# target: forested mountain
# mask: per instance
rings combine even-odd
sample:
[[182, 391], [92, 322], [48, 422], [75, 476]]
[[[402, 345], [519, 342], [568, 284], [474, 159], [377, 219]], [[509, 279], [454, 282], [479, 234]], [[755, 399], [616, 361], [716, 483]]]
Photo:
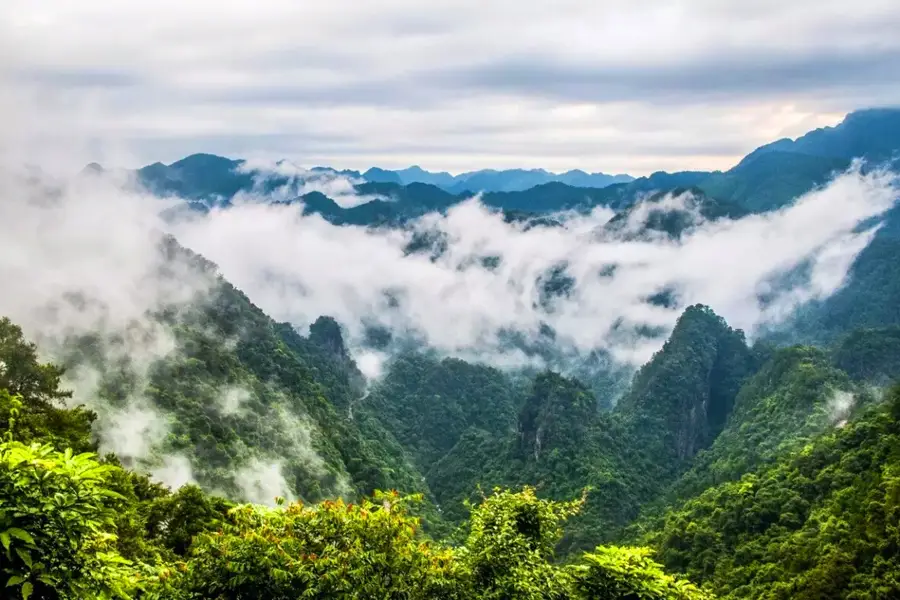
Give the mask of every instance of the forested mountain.
[[[275, 484], [277, 493], [312, 501], [339, 495], [372, 493], [376, 489], [402, 488], [411, 492], [421, 491], [421, 478], [383, 431], [364, 420], [347, 420], [345, 410], [363, 393], [362, 377], [347, 355], [337, 323], [322, 317], [310, 329], [309, 338], [300, 336], [290, 325], [274, 323], [242, 293], [215, 274], [215, 265], [179, 246], [171, 237], [163, 241], [159, 251], [178, 264], [187, 262], [196, 270], [190, 277], [212, 277], [212, 291], [201, 301], [177, 312], [164, 310], [150, 317], [173, 333], [175, 350], [149, 364], [145, 378], [136, 373], [137, 367], [115, 350], [122, 341], [100, 335], [69, 340], [61, 363], [72, 372], [87, 368], [101, 375], [99, 405], [123, 411], [124, 419], [140, 419], [142, 410], [148, 410], [170, 424], [170, 432], [149, 457], [136, 457], [135, 468], [166, 467], [160, 460], [174, 456], [185, 458], [198, 484], [234, 497], [259, 497], [262, 502], [272, 488], [272, 482], [258, 481], [261, 475], [253, 470], [274, 469], [274, 474], [262, 474], [262, 480], [284, 478], [282, 490]], [[134, 398], [141, 398], [147, 406], [133, 406]], [[132, 465], [132, 456], [123, 456], [122, 459]]]
[[[216, 598], [379, 598], [566, 598], [629, 597], [704, 599], [709, 596], [691, 584], [663, 573], [642, 548], [601, 547], [566, 565], [554, 562], [554, 549], [564, 521], [579, 511], [582, 501], [554, 502], [538, 499], [530, 488], [517, 493], [496, 491], [474, 509], [462, 544], [451, 546], [430, 540], [417, 532], [419, 521], [408, 512], [417, 499], [387, 491], [351, 504], [339, 499], [308, 507], [298, 502], [272, 508], [237, 504], [201, 492], [196, 486], [186, 486], [174, 493], [134, 472], [123, 470], [114, 455], [99, 458], [90, 453], [75, 454], [71, 448], [91, 447], [91, 414], [80, 408], [65, 409], [56, 404], [67, 394], [59, 388], [60, 369], [37, 362], [34, 346], [26, 343], [17, 327], [4, 320], [0, 348], [4, 367], [0, 384], [0, 418], [5, 434], [0, 446], [0, 538], [4, 560], [0, 564], [8, 596], [24, 598], [136, 598], [159, 599]], [[320, 327], [332, 343], [328, 323]]]
[[[900, 387], [900, 272], [900, 212], [894, 207], [854, 261], [846, 284], [825, 299], [803, 304], [787, 322], [749, 338], [703, 303], [679, 309], [664, 290], [641, 302], [641, 315], [671, 314], [675, 326], [661, 329], [658, 350], [642, 366], [617, 364], [603, 347], [569, 359], [552, 326], [542, 322], [536, 335], [504, 330], [501, 341], [524, 356], [526, 366], [497, 368], [448, 356], [407, 332], [372, 327], [361, 342], [327, 313], [301, 329], [273, 319], [220, 274], [216, 265], [161, 233], [153, 248], [157, 278], [166, 285], [187, 281], [204, 290], [186, 303], [164, 303], [126, 325], [30, 342], [14, 322], [0, 319], [0, 558], [5, 598], [117, 598], [189, 600], [275, 598], [537, 599], [900, 598]], [[894, 160], [897, 110], [853, 113], [839, 126], [760, 148], [727, 173], [662, 173], [593, 190], [551, 181], [523, 191], [486, 192], [480, 200], [514, 222], [553, 236], [566, 233], [558, 209], [606, 207], [617, 214], [585, 234], [627, 241], [630, 252], [679, 248], [695, 228], [779, 208], [861, 156], [874, 161]], [[196, 154], [171, 165], [150, 165], [136, 176], [155, 194], [180, 196], [195, 211], [227, 206], [240, 191], [272, 192], [271, 202], [300, 203], [336, 226], [396, 226], [429, 212], [443, 211], [470, 196], [400, 177], [449, 179], [422, 171], [373, 172], [351, 192], [373, 200], [345, 206], [319, 189], [274, 194], [293, 174], [262, 180], [238, 161]], [[532, 299], [536, 306], [567, 296], [576, 284], [566, 260], [540, 265]], [[452, 243], [445, 231], [417, 230], [398, 245], [396, 253], [436, 262]], [[380, 375], [365, 377], [357, 343], [385, 359]], [[64, 293], [52, 308], [84, 305], [98, 300]], [[355, 177], [360, 174], [318, 169], [316, 177]], [[501, 258], [474, 254], [488, 272]], [[333, 227], [333, 231], [381, 234], [386, 231]]]
[[658, 557], [670, 568], [682, 571], [726, 598], [889, 598], [900, 594], [898, 532], [900, 498], [897, 478], [900, 442], [900, 390], [894, 389], [885, 406], [874, 407], [858, 419], [806, 442], [793, 452], [782, 452], [774, 463], [751, 470], [735, 481], [710, 487], [692, 499], [668, 508], [658, 523], [643, 534], [644, 541], [659, 549]]
[[833, 344], [842, 336], [857, 329], [900, 325], [900, 305], [896, 300], [900, 291], [900, 268], [896, 259], [900, 250], [900, 210], [895, 207], [887, 213], [873, 239], [856, 257], [849, 271], [847, 284], [826, 299], [810, 303], [799, 310], [789, 323], [772, 333], [771, 340], [782, 343], [799, 342], [826, 344]]
[[900, 109], [885, 109], [862, 110], [851, 113], [837, 126], [814, 130], [795, 140], [782, 139], [754, 150], [729, 171], [713, 174], [696, 184], [713, 197], [735, 203], [752, 212], [771, 210], [785, 205], [801, 194], [816, 186], [823, 184], [837, 172], [845, 170], [854, 159], [862, 159], [871, 167], [900, 164]]
[[[658, 598], [701, 598], [706, 593], [662, 574], [644, 551], [596, 545], [634, 541], [659, 549], [660, 561], [727, 597], [779, 597], [781, 593], [888, 598], [896, 589], [896, 499], [890, 499], [897, 397], [884, 405], [870, 383], [895, 377], [900, 347], [892, 330], [858, 332], [831, 349], [748, 347], [742, 336], [704, 306], [687, 309], [664, 347], [636, 374], [630, 390], [610, 413], [583, 384], [547, 371], [525, 383], [483, 366], [416, 353], [394, 358], [386, 377], [366, 394], [336, 322], [318, 319], [304, 338], [287, 325], [272, 322], [228, 283], [218, 278], [219, 291], [193, 311], [154, 317], [175, 320], [180, 352], [154, 366], [144, 395], [175, 424], [158, 452], [187, 455], [200, 486], [239, 500], [248, 492], [228, 477], [256, 458], [280, 457], [288, 494], [313, 502], [341, 494], [354, 504], [326, 502], [314, 510], [296, 504], [266, 510], [207, 495], [188, 485], [175, 494], [117, 466], [121, 459], [57, 454], [61, 449], [90, 450], [103, 441], [103, 428], [91, 434], [91, 423], [104, 415], [59, 407], [61, 370], [40, 365], [14, 325], [4, 321], [2, 337], [4, 442], [0, 494], [17, 512], [4, 518], [10, 587], [38, 597], [56, 597], [54, 590], [153, 598], [246, 597], [251, 589], [282, 598], [301, 588], [314, 597], [336, 597], [362, 586], [367, 598], [400, 589], [419, 597], [521, 597], [528, 588], [542, 597], [626, 598], [637, 587]], [[127, 365], [106, 363], [108, 404], [131, 396]], [[80, 361], [103, 361], [98, 340], [73, 339], [66, 363], [77, 370]], [[64, 494], [77, 492], [80, 504], [39, 509], [41, 478]], [[424, 504], [413, 506], [396, 494], [355, 502], [378, 487], [424, 492]], [[433, 538], [449, 535], [453, 545], [417, 541], [413, 509]], [[51, 541], [54, 530], [71, 537], [73, 546], [63, 555]], [[244, 389], [233, 406], [223, 405], [222, 389]], [[477, 493], [498, 485], [535, 491]], [[195, 256], [198, 275], [215, 267]], [[561, 567], [551, 561], [554, 551], [571, 558]], [[481, 504], [467, 520], [466, 498]], [[161, 251], [186, 253], [169, 239]], [[151, 463], [128, 462], [138, 472]]]

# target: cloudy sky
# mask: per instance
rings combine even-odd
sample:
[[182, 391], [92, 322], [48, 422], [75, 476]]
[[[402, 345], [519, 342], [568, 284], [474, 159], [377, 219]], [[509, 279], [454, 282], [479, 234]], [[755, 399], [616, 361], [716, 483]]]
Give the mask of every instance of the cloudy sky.
[[5, 113], [4, 141], [25, 156], [65, 148], [68, 158], [134, 166], [158, 160], [169, 162], [193, 152], [212, 152], [237, 157], [290, 158], [300, 163], [364, 169], [372, 164], [395, 168], [415, 164], [453, 172], [481, 168], [535, 167], [643, 174], [658, 170], [726, 168], [761, 143], [839, 122], [845, 112], [864, 106], [900, 104], [900, 10], [896, 0], [607, 0], [434, 0], [424, 3], [411, 0], [231, 0], [223, 3], [206, 0], [7, 0], [0, 4], [0, 108]]

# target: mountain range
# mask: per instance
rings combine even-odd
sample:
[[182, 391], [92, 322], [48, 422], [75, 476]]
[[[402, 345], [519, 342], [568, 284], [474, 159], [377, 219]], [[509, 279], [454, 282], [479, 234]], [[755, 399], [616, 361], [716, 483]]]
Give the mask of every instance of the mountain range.
[[601, 188], [616, 183], [627, 183], [635, 178], [625, 174], [611, 175], [600, 173], [589, 173], [579, 170], [572, 170], [562, 173], [554, 173], [541, 169], [519, 169], [497, 170], [490, 169], [467, 172], [455, 175], [445, 172], [430, 172], [418, 166], [414, 166], [401, 170], [386, 170], [374, 167], [362, 173], [361, 177], [367, 181], [407, 185], [411, 183], [425, 183], [437, 186], [451, 193], [502, 192], [522, 191], [532, 187], [553, 182], [559, 182], [574, 187]]
[[[896, 141], [900, 124], [900, 109], [869, 109], [852, 112], [837, 126], [818, 129], [795, 140], [782, 139], [756, 149], [727, 171], [658, 172], [634, 179], [622, 175], [619, 180], [576, 176], [571, 171], [558, 177], [541, 170], [480, 171], [456, 176], [464, 181], [492, 182], [465, 187], [446, 173], [429, 173], [416, 167], [396, 172], [374, 168], [363, 173], [319, 167], [295, 176], [250, 169], [244, 162], [208, 154], [195, 154], [168, 165], [156, 162], [132, 173], [137, 181], [153, 193], [178, 197], [207, 204], [230, 201], [238, 192], [270, 193], [279, 189], [298, 192], [292, 199], [308, 203], [310, 212], [318, 212], [335, 223], [372, 224], [402, 221], [434, 210], [440, 211], [482, 192], [482, 203], [501, 210], [541, 213], [606, 206], [620, 209], [649, 193], [690, 186], [717, 200], [754, 212], [777, 209], [848, 168], [854, 158], [866, 161], [867, 168], [900, 165], [900, 152]], [[354, 194], [369, 201], [349, 207], [340, 205], [341, 198], [327, 198], [328, 187], [316, 184], [316, 178], [344, 177], [356, 182], [351, 186]], [[87, 172], [103, 171], [101, 165], [93, 164], [86, 168]]]
[[[702, 302], [684, 306], [657, 352], [623, 375], [600, 353], [592, 353], [594, 380], [550, 368], [503, 369], [444, 355], [420, 339], [392, 345], [391, 331], [372, 331], [361, 350], [390, 353], [380, 375], [367, 378], [340, 322], [324, 314], [302, 329], [272, 317], [220, 273], [216, 264], [155, 229], [148, 248], [113, 222], [78, 219], [71, 239], [95, 249], [107, 228], [123, 249], [103, 266], [152, 257], [134, 283], [107, 276], [80, 287], [65, 284], [57, 250], [51, 264], [29, 264], [30, 273], [59, 293], [39, 316], [57, 345], [0, 317], [0, 565], [6, 597], [171, 600], [319, 599], [534, 600], [891, 599], [900, 595], [900, 386], [900, 243], [900, 208], [894, 206], [854, 262], [847, 280], [833, 296], [805, 303], [789, 321], [751, 340]], [[661, 173], [600, 188], [579, 188], [556, 180], [522, 190], [486, 192], [481, 201], [535, 227], [561, 228], [556, 211], [604, 206], [614, 211], [607, 232], [630, 226], [648, 209], [633, 237], [677, 248], [697, 215], [717, 226], [735, 218], [764, 219], [862, 157], [868, 169], [898, 166], [900, 110], [871, 110], [850, 114], [841, 125], [760, 147], [727, 172]], [[236, 160], [195, 154], [171, 165], [153, 164], [136, 172], [137, 183], [156, 194], [181, 197], [190, 211], [228, 210], [238, 191], [261, 190], [335, 223], [330, 232], [374, 232], [349, 226], [402, 227], [409, 218], [451, 207], [469, 197], [426, 182], [360, 182], [353, 195], [378, 198], [350, 206], [336, 193], [277, 194], [291, 179], [283, 175], [262, 180]], [[573, 280], [561, 262], [532, 284], [540, 301], [569, 293]], [[73, 220], [59, 199], [34, 189], [34, 209], [46, 227]], [[544, 323], [535, 349], [509, 331], [508, 344], [553, 358], [555, 333]], [[120, 323], [108, 307], [120, 294], [131, 304], [150, 298], [152, 307]], [[442, 239], [413, 239], [404, 251], [441, 254]], [[90, 407], [74, 403], [68, 385], [91, 385]], [[99, 314], [95, 331], [64, 327], [72, 314], [81, 322]], [[645, 313], [670, 304], [664, 290], [642, 304]], [[18, 264], [32, 255], [15, 246], [6, 259]], [[284, 286], [284, 297], [301, 300], [308, 290]], [[42, 248], [70, 238], [28, 240]], [[500, 260], [488, 255], [481, 264], [489, 272]], [[24, 281], [11, 281], [7, 297], [17, 293]], [[729, 273], [722, 272], [715, 285], [730, 285]], [[661, 202], [689, 194], [691, 203]], [[790, 289], [801, 271], [780, 283]]]

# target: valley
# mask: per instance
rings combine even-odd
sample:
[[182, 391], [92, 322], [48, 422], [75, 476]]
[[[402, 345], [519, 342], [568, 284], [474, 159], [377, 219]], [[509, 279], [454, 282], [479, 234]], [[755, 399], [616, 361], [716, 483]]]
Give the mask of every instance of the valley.
[[638, 178], [581, 173], [528, 185], [475, 174], [463, 181], [493, 181], [478, 189], [461, 188], [451, 175], [420, 170], [352, 172], [323, 168], [284, 174], [213, 155], [193, 155], [170, 165], [152, 164], [122, 178], [95, 164], [70, 181], [10, 178], [0, 218], [19, 227], [6, 235], [0, 329], [0, 568], [12, 597], [192, 599], [299, 598], [650, 598], [881, 599], [900, 595], [900, 286], [896, 161], [900, 146], [900, 109], [852, 112], [840, 125], [760, 147], [729, 171], [664, 173]]

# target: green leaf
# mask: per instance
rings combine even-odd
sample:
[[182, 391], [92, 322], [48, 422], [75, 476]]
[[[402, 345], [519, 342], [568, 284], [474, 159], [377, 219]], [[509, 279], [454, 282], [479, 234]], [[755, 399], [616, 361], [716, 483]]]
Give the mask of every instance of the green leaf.
[[28, 567], [30, 569], [32, 568], [33, 562], [29, 552], [19, 548], [14, 549], [18, 555], [22, 560]]
[[27, 532], [21, 529], [15, 527], [7, 529], [6, 533], [23, 541], [29, 544], [34, 544], [34, 540], [32, 536]]
[[8, 533], [6, 532], [0, 532], [0, 542], [6, 550], [9, 550], [10, 542], [10, 537]]
[[31, 595], [33, 591], [33, 584], [29, 582], [25, 582], [22, 587], [22, 596], [23, 600], [27, 600]]
[[16, 575], [9, 578], [5, 586], [8, 587], [21, 584], [25, 581], [24, 577]]
[[124, 500], [127, 498], [121, 494], [109, 489], [101, 489], [98, 493], [102, 496], [117, 499]]

